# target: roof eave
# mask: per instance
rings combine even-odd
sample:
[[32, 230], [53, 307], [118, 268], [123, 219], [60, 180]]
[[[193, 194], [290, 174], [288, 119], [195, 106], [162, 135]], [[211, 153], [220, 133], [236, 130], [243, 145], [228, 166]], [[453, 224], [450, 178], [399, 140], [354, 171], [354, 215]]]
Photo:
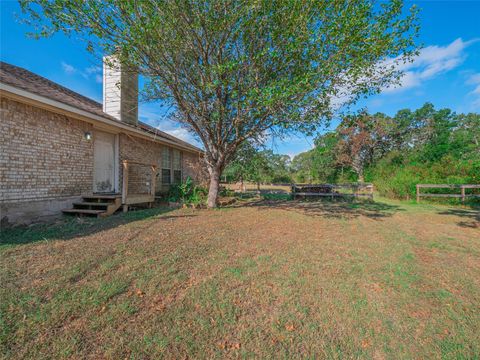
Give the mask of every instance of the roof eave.
[[177, 143], [168, 139], [161, 138], [157, 135], [137, 128], [119, 121], [106, 118], [61, 102], [47, 98], [37, 94], [0, 82], [0, 91], [3, 93], [12, 94], [18, 97], [30, 100], [38, 104], [42, 104], [51, 107], [67, 112], [70, 116], [75, 117], [81, 120], [85, 121], [85, 118], [91, 120], [110, 126], [112, 126], [137, 135], [148, 138], [150, 140], [194, 153], [198, 153], [203, 154], [204, 152], [200, 149], [192, 145], [186, 146]]

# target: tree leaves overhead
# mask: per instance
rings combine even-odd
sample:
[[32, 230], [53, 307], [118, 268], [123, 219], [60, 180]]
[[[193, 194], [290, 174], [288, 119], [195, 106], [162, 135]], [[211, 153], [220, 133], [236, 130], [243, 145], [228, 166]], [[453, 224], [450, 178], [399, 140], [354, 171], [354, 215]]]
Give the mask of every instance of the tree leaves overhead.
[[317, 123], [330, 114], [330, 102], [347, 80], [357, 85], [353, 96], [374, 92], [399, 75], [391, 69], [379, 69], [377, 65], [381, 59], [400, 57], [397, 61], [408, 61], [414, 51], [413, 36], [415, 32], [414, 13], [404, 18], [399, 17], [402, 7], [402, 1], [385, 2], [376, 7], [369, 1], [153, 1], [90, 1], [21, 1], [22, 9], [41, 27], [42, 35], [61, 30], [68, 34], [75, 32], [90, 39], [89, 48], [108, 53], [118, 52], [123, 61], [131, 64], [151, 81], [145, 92], [148, 98], [169, 100], [178, 107], [180, 118], [197, 133], [208, 148], [220, 147], [228, 142], [234, 142], [274, 126], [302, 127]]
[[46, 36], [57, 31], [79, 35], [85, 39], [87, 49], [104, 54], [117, 53], [120, 60], [149, 79], [142, 95], [147, 99], [164, 101], [173, 105], [178, 119], [202, 141], [210, 172], [218, 176], [233, 156], [238, 146], [247, 139], [261, 136], [267, 131], [282, 131], [298, 130], [309, 132], [331, 116], [335, 105], [354, 102], [360, 97], [375, 93], [397, 81], [400, 74], [394, 65], [411, 60], [416, 51], [414, 40], [418, 30], [415, 8], [402, 15], [403, 1], [394, 0], [377, 4], [369, 0], [296, 1], [290, 0], [171, 0], [103, 0], [20, 0], [27, 21], [37, 26], [37, 35]]

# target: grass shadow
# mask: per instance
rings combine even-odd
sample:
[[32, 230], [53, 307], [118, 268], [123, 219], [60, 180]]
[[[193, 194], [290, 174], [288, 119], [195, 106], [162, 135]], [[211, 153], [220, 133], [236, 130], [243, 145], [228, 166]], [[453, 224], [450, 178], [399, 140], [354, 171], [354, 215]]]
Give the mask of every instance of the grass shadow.
[[451, 208], [453, 209], [444, 210], [437, 213], [443, 215], [452, 215], [460, 217], [466, 220], [464, 221], [457, 222], [457, 226], [468, 228], [480, 228], [480, 208], [475, 210], [471, 210], [459, 209]]
[[384, 218], [393, 216], [397, 211], [406, 211], [399, 206], [368, 200], [362, 200], [352, 201], [339, 199], [333, 200], [322, 199], [313, 201], [311, 200], [275, 200], [263, 199], [256, 202], [253, 202], [247, 205], [256, 207], [260, 209], [271, 209], [271, 208], [297, 212], [307, 216], [330, 218], [353, 219], [361, 216], [377, 220]]
[[0, 249], [5, 247], [32, 243], [40, 241], [57, 240], [68, 240], [80, 236], [85, 236], [116, 227], [128, 223], [154, 218], [168, 219], [187, 216], [196, 216], [194, 215], [161, 216], [176, 209], [173, 208], [161, 207], [157, 208], [134, 211], [125, 213], [119, 212], [109, 217], [103, 218], [96, 218], [65, 216], [52, 223], [39, 224], [35, 224], [28, 226], [21, 226], [3, 229], [0, 232]]

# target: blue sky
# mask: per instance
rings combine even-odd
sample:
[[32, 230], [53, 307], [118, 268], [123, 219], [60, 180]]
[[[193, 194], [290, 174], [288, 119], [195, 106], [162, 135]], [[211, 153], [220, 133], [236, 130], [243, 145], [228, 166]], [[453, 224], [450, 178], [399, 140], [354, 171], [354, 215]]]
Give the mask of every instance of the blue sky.
[[[406, 7], [416, 3], [422, 9], [420, 14], [421, 28], [419, 42], [425, 46], [417, 59], [405, 69], [405, 75], [401, 87], [389, 90], [360, 102], [357, 107], [365, 107], [371, 112], [384, 112], [391, 115], [403, 108], [417, 108], [427, 101], [433, 103], [437, 108], [448, 107], [458, 112], [480, 112], [480, 1], [408, 1]], [[16, 1], [0, 0], [1, 19], [0, 54], [1, 60], [27, 69], [91, 98], [101, 102], [102, 92], [101, 59], [89, 54], [85, 49], [85, 44], [74, 37], [70, 38], [58, 33], [51, 38], [36, 40], [27, 37], [25, 33], [32, 29], [21, 23], [15, 17], [21, 12]], [[192, 141], [191, 135], [169, 119], [164, 110], [157, 104], [142, 104], [140, 108], [140, 119], [176, 136]], [[293, 135], [283, 140], [269, 140], [267, 146], [273, 148], [276, 152], [293, 155], [311, 148], [313, 140], [302, 135]]]

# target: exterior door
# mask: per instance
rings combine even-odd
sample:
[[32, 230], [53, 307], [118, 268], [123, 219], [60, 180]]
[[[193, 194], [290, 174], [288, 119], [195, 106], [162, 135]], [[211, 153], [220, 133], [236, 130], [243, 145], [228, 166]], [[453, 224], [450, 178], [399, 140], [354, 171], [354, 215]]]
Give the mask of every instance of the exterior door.
[[99, 131], [96, 130], [94, 140], [94, 177], [93, 192], [98, 193], [110, 193], [115, 191], [115, 168], [116, 164], [115, 157], [115, 135]]

